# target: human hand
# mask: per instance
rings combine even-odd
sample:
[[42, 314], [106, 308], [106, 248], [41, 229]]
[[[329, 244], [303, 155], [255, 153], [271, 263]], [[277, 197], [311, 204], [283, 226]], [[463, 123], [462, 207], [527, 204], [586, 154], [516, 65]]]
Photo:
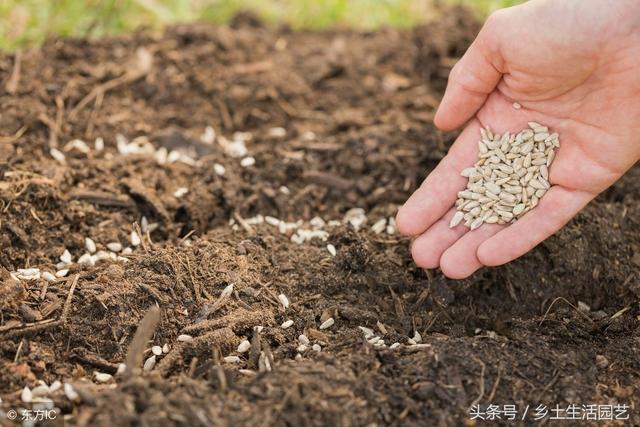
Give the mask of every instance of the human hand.
[[[532, 0], [522, 5], [498, 11], [488, 19], [475, 41], [452, 70], [444, 97], [435, 117], [435, 125], [443, 130], [451, 130], [468, 123], [443, 159], [399, 211], [396, 220], [399, 232], [417, 237], [412, 246], [412, 255], [417, 265], [426, 268], [439, 268], [450, 278], [465, 278], [483, 266], [498, 266], [521, 256], [561, 228], [591, 200], [621, 177], [640, 157], [640, 0]], [[560, 134], [560, 146], [549, 172], [550, 189], [535, 208], [511, 225], [485, 224], [473, 231], [461, 226], [449, 229], [449, 222], [455, 211], [453, 207], [458, 191], [463, 190], [468, 180], [459, 173], [476, 162], [480, 127], [488, 126], [495, 132], [520, 132], [531, 121], [541, 123]], [[517, 110], [512, 106], [515, 101], [523, 106]]]

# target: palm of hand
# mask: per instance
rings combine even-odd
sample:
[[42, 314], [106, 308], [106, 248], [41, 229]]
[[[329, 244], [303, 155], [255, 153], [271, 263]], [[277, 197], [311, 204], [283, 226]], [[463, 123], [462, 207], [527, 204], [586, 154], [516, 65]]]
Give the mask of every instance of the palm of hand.
[[[638, 37], [616, 39], [601, 43], [592, 39], [569, 50], [550, 35], [547, 40], [537, 34], [527, 34], [526, 26], [511, 22], [518, 30], [518, 36], [533, 43], [527, 50], [504, 44], [500, 34], [485, 34], [492, 29], [487, 25], [474, 45], [452, 72], [447, 92], [436, 117], [436, 124], [443, 129], [452, 129], [473, 117], [443, 160], [400, 211], [397, 220], [401, 232], [418, 236], [411, 248], [416, 264], [428, 268], [440, 267], [446, 275], [455, 278], [466, 277], [484, 265], [499, 265], [522, 255], [560, 228], [600, 192], [615, 182], [640, 156], [640, 101], [640, 45]], [[560, 134], [561, 145], [550, 171], [551, 188], [536, 208], [512, 225], [486, 224], [473, 232], [462, 226], [449, 229], [448, 224], [455, 211], [452, 207], [457, 192], [466, 185], [466, 179], [458, 174], [476, 161], [480, 126], [489, 126], [496, 132], [516, 132], [526, 127], [529, 121], [541, 122]], [[512, 105], [516, 100], [524, 107], [517, 111]], [[472, 70], [471, 66], [485, 66], [484, 70]], [[535, 9], [530, 9], [529, 14], [540, 13]]]

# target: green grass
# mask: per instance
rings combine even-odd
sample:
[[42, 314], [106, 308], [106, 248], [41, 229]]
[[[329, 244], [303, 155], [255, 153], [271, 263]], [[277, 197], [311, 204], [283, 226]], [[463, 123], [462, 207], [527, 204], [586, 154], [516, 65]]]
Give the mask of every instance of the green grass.
[[[39, 44], [49, 35], [92, 37], [131, 31], [142, 27], [155, 30], [172, 23], [198, 21], [217, 23], [227, 22], [238, 10], [253, 10], [268, 23], [288, 22], [295, 28], [324, 28], [337, 25], [368, 29], [378, 28], [385, 25], [403, 27], [411, 26], [433, 17], [434, 3], [439, 0], [0, 0], [0, 49], [11, 50], [21, 46]], [[469, 4], [481, 14], [486, 14], [494, 9], [518, 3], [520, 0], [445, 0], [451, 3]]]

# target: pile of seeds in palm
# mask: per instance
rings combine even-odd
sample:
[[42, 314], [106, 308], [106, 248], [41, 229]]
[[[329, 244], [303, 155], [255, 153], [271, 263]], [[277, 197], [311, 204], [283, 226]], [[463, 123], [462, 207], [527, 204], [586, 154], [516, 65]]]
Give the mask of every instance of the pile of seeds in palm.
[[449, 224], [452, 228], [464, 221], [464, 225], [473, 230], [485, 223], [507, 224], [515, 221], [537, 205], [550, 186], [549, 181], [549, 168], [555, 156], [555, 149], [559, 147], [559, 134], [550, 132], [547, 127], [535, 122], [529, 122], [529, 127], [517, 134], [493, 134], [489, 128], [481, 129], [481, 139], [478, 143], [478, 160], [474, 166], [462, 170], [461, 175], [468, 178], [467, 188], [459, 193], [455, 204], [457, 211]]

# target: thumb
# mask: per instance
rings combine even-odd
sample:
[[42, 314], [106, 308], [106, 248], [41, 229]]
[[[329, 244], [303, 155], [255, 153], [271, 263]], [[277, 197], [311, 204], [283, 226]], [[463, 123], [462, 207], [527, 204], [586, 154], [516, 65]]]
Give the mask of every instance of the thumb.
[[493, 14], [488, 18], [480, 32], [465, 54], [451, 70], [443, 99], [436, 113], [434, 120], [436, 126], [443, 130], [452, 130], [462, 125], [472, 118], [484, 103], [488, 96], [496, 87], [502, 77], [502, 57], [499, 52], [505, 28], [504, 24], [509, 25], [508, 21], [503, 18], [506, 10], [501, 10]]

